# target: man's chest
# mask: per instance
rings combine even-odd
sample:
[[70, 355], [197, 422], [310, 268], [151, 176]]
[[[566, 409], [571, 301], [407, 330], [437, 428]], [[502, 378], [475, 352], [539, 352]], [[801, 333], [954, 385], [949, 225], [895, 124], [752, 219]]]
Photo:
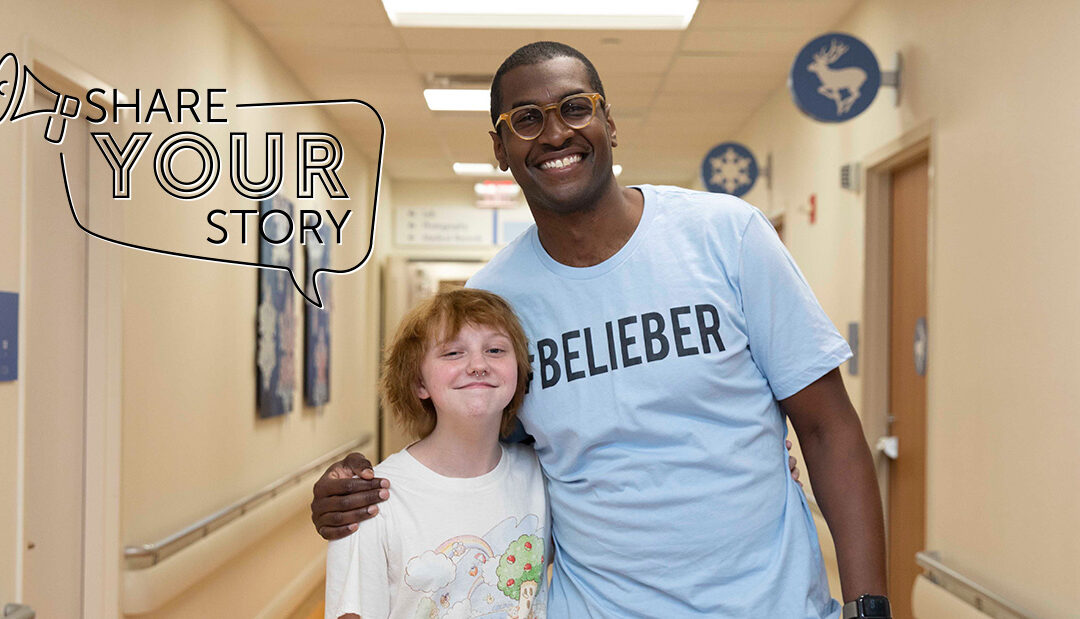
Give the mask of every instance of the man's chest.
[[711, 367], [731, 361], [748, 343], [738, 293], [722, 271], [685, 267], [660, 274], [639, 268], [611, 274], [600, 281], [551, 280], [528, 290], [512, 292], [510, 297], [528, 336], [533, 376], [530, 382], [530, 397], [544, 393], [543, 400], [557, 393], [574, 398], [587, 397], [592, 387], [623, 388], [628, 383], [667, 384], [675, 377], [691, 378], [695, 372], [711, 372]]

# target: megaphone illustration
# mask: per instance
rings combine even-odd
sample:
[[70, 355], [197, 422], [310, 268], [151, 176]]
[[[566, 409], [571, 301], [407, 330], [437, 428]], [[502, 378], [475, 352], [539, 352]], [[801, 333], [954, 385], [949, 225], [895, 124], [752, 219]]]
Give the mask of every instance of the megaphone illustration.
[[[76, 97], [58, 92], [45, 84], [27, 67], [23, 66], [20, 80], [18, 60], [13, 53], [7, 53], [0, 60], [0, 121], [16, 122], [29, 117], [42, 114], [48, 115], [44, 137], [48, 142], [59, 145], [63, 142], [67, 126], [67, 121], [78, 116], [82, 101]], [[38, 109], [28, 109], [27, 99], [33, 95], [32, 91], [35, 86], [48, 93], [46, 104]], [[8, 112], [12, 112], [9, 119]]]

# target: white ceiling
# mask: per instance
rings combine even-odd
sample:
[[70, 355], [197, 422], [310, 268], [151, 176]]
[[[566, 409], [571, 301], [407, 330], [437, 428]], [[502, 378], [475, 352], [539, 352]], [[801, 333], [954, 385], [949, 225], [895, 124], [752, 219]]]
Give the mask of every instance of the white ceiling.
[[[776, 88], [784, 88], [790, 64], [803, 44], [832, 28], [860, 0], [702, 0], [687, 31], [640, 31], [397, 28], [391, 25], [379, 0], [227, 0], [317, 99], [359, 98], [375, 106], [388, 125], [384, 176], [397, 180], [443, 180], [456, 178], [450, 166], [455, 161], [494, 163], [488, 131], [491, 123], [486, 112], [431, 112], [425, 105], [422, 92], [428, 73], [491, 75], [511, 50], [535, 40], [560, 40], [579, 49], [593, 61], [601, 76], [620, 134], [614, 160], [625, 167], [620, 182], [691, 184], [703, 156], [714, 145], [730, 137]], [[342, 118], [346, 131], [355, 131], [357, 144], [375, 144], [364, 128]]]

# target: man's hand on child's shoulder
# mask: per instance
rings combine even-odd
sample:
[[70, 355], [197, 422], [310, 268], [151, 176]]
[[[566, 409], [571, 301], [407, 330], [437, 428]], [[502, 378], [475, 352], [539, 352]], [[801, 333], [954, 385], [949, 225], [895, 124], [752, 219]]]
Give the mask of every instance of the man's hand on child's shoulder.
[[799, 481], [800, 471], [797, 466], [798, 460], [789, 454], [793, 446], [791, 440], [785, 440], [785, 446], [789, 453], [788, 461], [789, 467], [789, 472], [793, 480], [801, 487], [803, 487], [802, 481]]
[[359, 523], [378, 514], [378, 503], [389, 497], [389, 480], [376, 478], [370, 461], [360, 453], [350, 453], [342, 460], [331, 465], [315, 484], [313, 491], [314, 497], [311, 504], [312, 520], [320, 536], [328, 540], [333, 540], [345, 537], [357, 529]]

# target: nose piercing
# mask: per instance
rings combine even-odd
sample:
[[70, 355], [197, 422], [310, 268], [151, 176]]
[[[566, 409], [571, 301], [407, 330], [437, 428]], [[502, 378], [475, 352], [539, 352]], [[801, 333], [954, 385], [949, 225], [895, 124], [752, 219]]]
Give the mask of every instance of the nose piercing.
[[473, 370], [471, 373], [473, 376], [478, 378], [481, 376], [486, 376], [488, 372], [486, 371], [488, 370], [483, 370], [482, 372], [479, 370]]

